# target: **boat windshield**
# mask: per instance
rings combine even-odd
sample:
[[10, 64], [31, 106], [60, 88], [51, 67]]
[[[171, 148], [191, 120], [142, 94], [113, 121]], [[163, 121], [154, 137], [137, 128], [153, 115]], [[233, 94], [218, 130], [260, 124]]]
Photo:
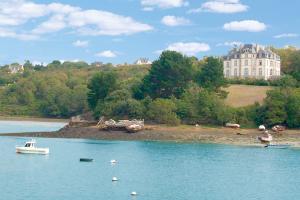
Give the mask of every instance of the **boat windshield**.
[[33, 147], [35, 145], [32, 143], [27, 143], [26, 142], [25, 147]]

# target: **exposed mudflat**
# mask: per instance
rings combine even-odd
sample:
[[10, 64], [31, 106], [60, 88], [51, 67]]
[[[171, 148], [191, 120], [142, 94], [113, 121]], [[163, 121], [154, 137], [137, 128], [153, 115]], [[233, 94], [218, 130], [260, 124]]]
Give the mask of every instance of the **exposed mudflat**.
[[[137, 133], [130, 133], [119, 131], [106, 131], [100, 130], [96, 127], [76, 127], [64, 128], [58, 131], [54, 132], [21, 133], [6, 134], [2, 134], [2, 136], [11, 136], [34, 137], [61, 138], [78, 138], [104, 140], [140, 140], [163, 141], [186, 142], [195, 142], [228, 144], [241, 145], [261, 145], [257, 138], [257, 137], [262, 135], [262, 132], [254, 129], [241, 129], [219, 128], [214, 128], [187, 126], [181, 126], [175, 127], [159, 125], [152, 125], [150, 126], [146, 126], [145, 130]], [[300, 146], [300, 130], [287, 130], [279, 133], [273, 133], [274, 143], [287, 144], [291, 144], [294, 146]]]

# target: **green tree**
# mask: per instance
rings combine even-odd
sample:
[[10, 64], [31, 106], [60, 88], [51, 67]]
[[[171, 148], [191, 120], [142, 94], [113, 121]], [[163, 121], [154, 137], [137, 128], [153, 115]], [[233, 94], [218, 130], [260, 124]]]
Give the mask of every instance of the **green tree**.
[[286, 108], [287, 114], [287, 118], [286, 122], [288, 126], [288, 127], [295, 128], [299, 128], [300, 126], [300, 90], [298, 89], [296, 90], [294, 90], [289, 96], [287, 100]]
[[89, 89], [87, 97], [88, 104], [91, 110], [93, 110], [96, 108], [98, 101], [103, 101], [106, 96], [111, 92], [116, 89], [117, 85], [117, 78], [115, 73], [113, 72], [102, 72], [95, 74], [91, 79], [86, 87]]
[[148, 112], [147, 113], [147, 119], [148, 119], [154, 122], [164, 124], [178, 125], [180, 122], [180, 120], [176, 114], [176, 106], [174, 102], [172, 100], [168, 99], [161, 99], [159, 98], [150, 103]]
[[205, 64], [202, 67], [202, 68], [197, 77], [197, 83], [202, 87], [212, 90], [216, 91], [220, 89], [219, 88], [226, 85], [226, 81], [223, 74], [223, 64], [221, 60], [217, 58], [212, 57], [208, 57], [206, 60]]
[[264, 103], [265, 103], [265, 107], [264, 122], [266, 125], [270, 126], [278, 124], [285, 124], [287, 116], [287, 112], [286, 111], [285, 106], [287, 102], [287, 97], [286, 93], [279, 89], [275, 89], [267, 92], [267, 96]]
[[164, 51], [160, 56], [158, 60], [154, 61], [148, 75], [145, 76], [141, 86], [135, 95], [138, 98], [144, 98], [145, 96], [149, 96], [153, 98], [169, 98], [174, 95], [174, 96], [179, 97], [182, 93], [187, 85], [189, 81], [191, 81], [193, 77], [193, 69], [191, 59], [188, 58], [177, 52], [173, 51]]
[[279, 79], [277, 79], [273, 81], [272, 82], [273, 85], [279, 86], [283, 88], [294, 87], [298, 86], [297, 85], [297, 81], [293, 76], [289, 75], [285, 75], [283, 76]]

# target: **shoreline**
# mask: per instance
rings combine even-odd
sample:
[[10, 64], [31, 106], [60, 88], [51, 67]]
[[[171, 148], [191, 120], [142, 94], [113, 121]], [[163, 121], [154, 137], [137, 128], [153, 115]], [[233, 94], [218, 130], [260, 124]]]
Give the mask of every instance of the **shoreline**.
[[35, 117], [25, 116], [0, 116], [0, 121], [25, 121], [42, 122], [57, 122], [68, 123], [69, 121], [69, 119], [50, 118]]
[[[88, 127], [76, 127], [62, 128], [61, 130], [53, 132], [16, 133], [0, 134], [0, 136], [36, 137], [53, 138], [58, 138], [103, 140], [136, 141], [148, 141], [171, 142], [205, 143], [218, 144], [224, 144], [240, 146], [265, 146], [257, 140], [257, 137], [262, 135], [262, 132], [255, 129], [233, 129], [221, 127], [216, 128], [187, 126], [172, 127], [160, 125], [147, 125], [143, 131], [135, 133], [128, 133], [120, 131], [103, 131], [94, 126]], [[300, 130], [287, 130], [280, 133], [273, 133], [273, 143], [282, 144], [289, 144], [295, 147], [300, 147]]]

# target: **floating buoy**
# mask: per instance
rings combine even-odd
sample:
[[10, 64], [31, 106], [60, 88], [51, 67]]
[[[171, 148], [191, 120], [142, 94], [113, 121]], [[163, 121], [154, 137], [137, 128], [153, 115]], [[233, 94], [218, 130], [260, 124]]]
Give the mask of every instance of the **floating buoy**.
[[118, 178], [117, 177], [113, 177], [112, 180], [113, 181], [118, 181]]
[[91, 158], [80, 158], [80, 162], [92, 162], [94, 160]]
[[112, 160], [110, 161], [112, 165], [113, 164], [117, 163], [117, 160]]
[[137, 192], [133, 191], [132, 193], [131, 191], [131, 196], [136, 196], [137, 194]]

